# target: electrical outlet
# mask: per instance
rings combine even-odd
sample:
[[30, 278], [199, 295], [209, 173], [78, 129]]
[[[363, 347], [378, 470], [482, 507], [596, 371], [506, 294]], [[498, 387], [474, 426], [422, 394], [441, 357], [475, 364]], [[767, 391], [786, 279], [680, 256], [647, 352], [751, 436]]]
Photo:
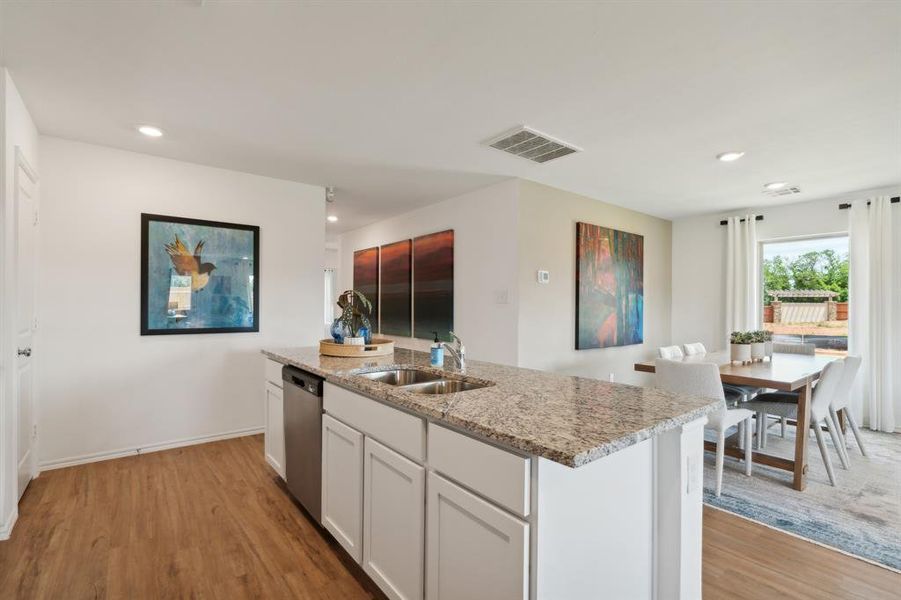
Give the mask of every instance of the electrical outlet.
[[509, 295], [507, 289], [503, 289], [501, 290], [495, 290], [495, 304], [509, 304]]
[[543, 270], [537, 270], [537, 282], [540, 284], [548, 284], [550, 279], [549, 271]]
[[609, 382], [613, 383], [615, 380], [614, 374], [615, 373], [611, 372], [609, 374]]

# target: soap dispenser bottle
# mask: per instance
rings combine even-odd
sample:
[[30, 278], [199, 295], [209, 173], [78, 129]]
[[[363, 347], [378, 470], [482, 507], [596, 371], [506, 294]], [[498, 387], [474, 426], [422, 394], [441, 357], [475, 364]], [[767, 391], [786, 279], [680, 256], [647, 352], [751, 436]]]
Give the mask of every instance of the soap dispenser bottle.
[[439, 339], [438, 332], [434, 330], [434, 342], [430, 348], [430, 365], [434, 367], [443, 367], [444, 363], [444, 347]]

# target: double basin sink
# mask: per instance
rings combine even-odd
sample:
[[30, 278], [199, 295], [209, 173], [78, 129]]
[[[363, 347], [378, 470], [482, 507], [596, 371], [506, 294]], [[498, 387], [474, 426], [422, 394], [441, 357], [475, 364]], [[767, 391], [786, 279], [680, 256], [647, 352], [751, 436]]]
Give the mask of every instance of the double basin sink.
[[411, 368], [401, 368], [360, 374], [361, 377], [395, 386], [414, 393], [425, 394], [445, 394], [459, 392], [487, 387], [492, 384], [478, 381], [461, 379], [450, 379], [439, 373]]

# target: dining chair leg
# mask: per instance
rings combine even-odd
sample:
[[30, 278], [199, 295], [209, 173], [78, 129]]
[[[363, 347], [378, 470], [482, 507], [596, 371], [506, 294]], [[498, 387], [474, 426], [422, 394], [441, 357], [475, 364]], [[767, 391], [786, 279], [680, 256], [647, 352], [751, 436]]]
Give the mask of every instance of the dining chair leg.
[[835, 477], [832, 464], [825, 443], [820, 422], [814, 422], [812, 425], [813, 429], [829, 479], [832, 486], [836, 486]]
[[788, 421], [787, 417], [782, 416], [780, 420], [781, 424], [781, 438], [785, 438], [786, 436], [786, 432]]
[[757, 412], [755, 415], [756, 427], [755, 431], [756, 441], [756, 448], [759, 450], [763, 448], [763, 432], [766, 428], [766, 424], [763, 413]]
[[744, 421], [738, 423], [737, 427], [738, 439], [738, 445], [739, 449], [744, 449], [745, 434], [744, 433]]
[[759, 443], [761, 448], [766, 448], [767, 444], [767, 437], [768, 425], [767, 420], [768, 418], [766, 412], [758, 412], [759, 417], [758, 422], [762, 424], [760, 435]]
[[842, 430], [837, 412], [830, 404], [829, 410], [829, 414], [831, 421], [835, 426], [835, 431], [837, 435], [840, 452], [844, 457], [844, 464], [846, 469], [850, 469], [850, 456], [848, 450], [847, 436]]
[[836, 422], [833, 418], [832, 415], [827, 413], [825, 418], [832, 440], [840, 459], [843, 468], [847, 470], [850, 468], [848, 459], [839, 434], [837, 430]]
[[853, 416], [852, 415], [850, 410], [846, 410], [845, 415], [852, 432], [856, 440], [862, 455], [868, 458], [868, 454], [863, 443], [861, 435], [859, 429]]
[[[834, 407], [830, 404], [829, 412], [833, 422], [838, 426], [836, 430], [840, 440], [843, 449], [847, 449], [848, 445], [845, 433], [844, 433], [839, 425], [840, 421], [837, 412]], [[847, 451], [846, 456], [847, 458]]]
[[752, 446], [752, 417], [748, 417], [744, 422], [744, 430], [745, 438], [744, 436], [745, 454], [745, 472], [746, 476], [750, 476], [752, 472], [753, 449]]
[[725, 439], [725, 432], [719, 431], [718, 433], [716, 449], [716, 476], [715, 493], [718, 498], [721, 494], [724, 457]]

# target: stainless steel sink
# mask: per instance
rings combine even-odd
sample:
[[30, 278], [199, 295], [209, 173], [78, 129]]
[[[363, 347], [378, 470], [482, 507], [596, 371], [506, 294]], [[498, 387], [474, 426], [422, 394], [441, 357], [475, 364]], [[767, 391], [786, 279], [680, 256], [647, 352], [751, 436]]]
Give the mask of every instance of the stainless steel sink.
[[396, 386], [404, 386], [439, 380], [443, 377], [440, 373], [436, 373], [415, 369], [394, 369], [390, 370], [378, 371], [360, 374], [360, 376], [376, 381]]
[[472, 381], [440, 379], [435, 381], [418, 383], [404, 386], [404, 390], [421, 394], [446, 394], [488, 387], [490, 384]]

